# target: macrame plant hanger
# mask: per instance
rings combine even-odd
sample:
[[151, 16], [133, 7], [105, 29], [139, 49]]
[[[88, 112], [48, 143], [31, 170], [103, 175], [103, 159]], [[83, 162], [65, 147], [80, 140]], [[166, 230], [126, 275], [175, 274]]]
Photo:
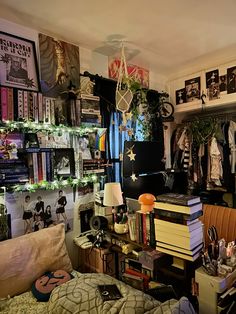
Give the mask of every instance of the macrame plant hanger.
[[131, 90], [130, 89], [130, 83], [129, 85], [127, 66], [125, 56], [123, 43], [122, 42], [121, 50], [120, 65], [119, 72], [116, 89], [116, 109], [122, 112], [123, 124], [125, 127], [126, 123], [126, 118], [125, 113], [128, 112], [133, 98], [133, 94]]

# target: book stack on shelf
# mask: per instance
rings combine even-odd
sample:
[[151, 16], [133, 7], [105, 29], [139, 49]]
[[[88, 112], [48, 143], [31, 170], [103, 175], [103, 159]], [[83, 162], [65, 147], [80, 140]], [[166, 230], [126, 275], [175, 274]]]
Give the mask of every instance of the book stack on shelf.
[[199, 218], [203, 214], [202, 209], [202, 204], [198, 196], [171, 193], [167, 193], [158, 196], [154, 206], [155, 217], [154, 220], [155, 227], [156, 247], [157, 250], [185, 260], [193, 261], [198, 258], [203, 247], [203, 226]]
[[136, 218], [136, 239], [137, 243], [147, 245], [151, 247], [155, 248], [155, 238], [154, 219], [154, 212], [143, 212], [139, 210], [135, 212]]
[[105, 171], [105, 160], [103, 159], [84, 159], [82, 160], [83, 166], [83, 174], [89, 174], [100, 173], [104, 173]]

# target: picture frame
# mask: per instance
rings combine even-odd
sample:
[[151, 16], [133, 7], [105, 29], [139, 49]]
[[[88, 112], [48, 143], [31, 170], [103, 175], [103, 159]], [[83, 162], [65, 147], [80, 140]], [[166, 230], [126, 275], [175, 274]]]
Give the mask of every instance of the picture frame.
[[24, 148], [38, 148], [40, 147], [38, 138], [37, 133], [29, 132], [30, 133], [25, 133], [24, 138]]
[[72, 148], [57, 148], [59, 149], [54, 149], [54, 173], [56, 177], [60, 178], [60, 177], [64, 178], [73, 177], [75, 176], [75, 166], [74, 149]]
[[25, 90], [31, 91], [40, 92], [39, 73], [38, 65], [37, 61], [36, 54], [35, 42], [30, 40], [7, 33], [0, 31], [0, 85], [15, 88], [19, 88]]
[[200, 77], [196, 77], [185, 81], [186, 97], [186, 102], [190, 102], [194, 101], [198, 99], [200, 99], [201, 84], [200, 83]]

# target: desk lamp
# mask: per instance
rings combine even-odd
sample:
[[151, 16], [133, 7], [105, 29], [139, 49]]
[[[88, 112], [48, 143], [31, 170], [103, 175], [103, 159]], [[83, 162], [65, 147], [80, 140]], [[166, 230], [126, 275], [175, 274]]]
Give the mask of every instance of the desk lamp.
[[121, 187], [120, 183], [116, 182], [112, 182], [108, 183], [105, 183], [104, 192], [103, 205], [106, 206], [111, 206], [112, 208], [113, 219], [113, 223], [116, 222], [117, 212], [115, 208], [117, 206], [123, 205], [123, 199]]

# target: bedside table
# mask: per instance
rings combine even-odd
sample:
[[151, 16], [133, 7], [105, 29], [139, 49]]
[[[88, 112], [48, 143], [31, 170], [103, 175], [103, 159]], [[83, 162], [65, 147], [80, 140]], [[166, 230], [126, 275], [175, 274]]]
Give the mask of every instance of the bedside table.
[[115, 264], [114, 253], [109, 250], [109, 246], [108, 246], [103, 248], [99, 248], [95, 247], [84, 249], [78, 246], [79, 254], [78, 271], [86, 273], [96, 272], [97, 273], [104, 273], [113, 276], [115, 276]]

